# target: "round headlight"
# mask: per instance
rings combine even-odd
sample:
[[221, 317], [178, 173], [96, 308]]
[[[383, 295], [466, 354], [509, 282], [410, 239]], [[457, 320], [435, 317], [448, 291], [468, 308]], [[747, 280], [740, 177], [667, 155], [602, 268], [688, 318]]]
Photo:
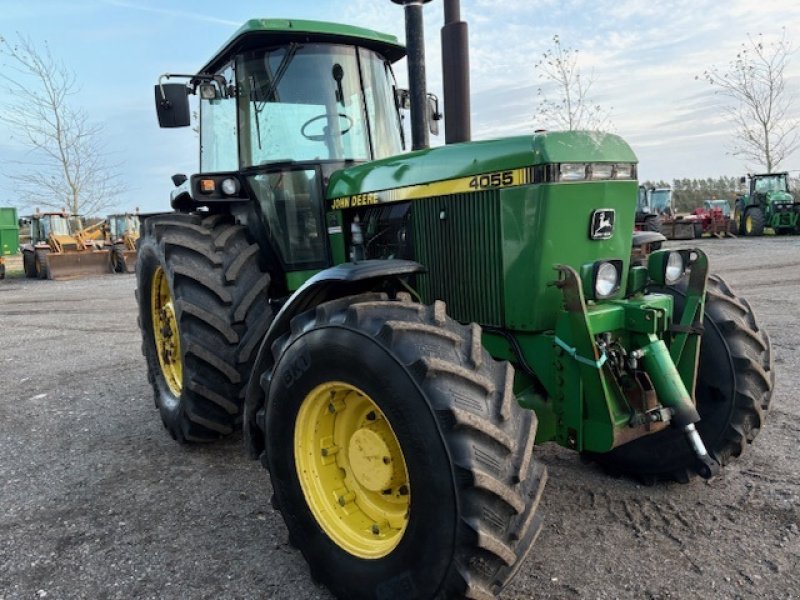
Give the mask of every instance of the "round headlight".
[[597, 269], [594, 286], [595, 292], [597, 298], [604, 298], [609, 296], [617, 290], [619, 283], [619, 274], [617, 269], [612, 263], [606, 262], [602, 262]]
[[231, 196], [237, 194], [239, 190], [239, 184], [237, 180], [232, 178], [225, 178], [221, 183], [221, 189], [224, 194]]
[[683, 277], [685, 270], [684, 261], [682, 255], [678, 252], [670, 252], [666, 263], [665, 274], [665, 283], [669, 285], [675, 284]]

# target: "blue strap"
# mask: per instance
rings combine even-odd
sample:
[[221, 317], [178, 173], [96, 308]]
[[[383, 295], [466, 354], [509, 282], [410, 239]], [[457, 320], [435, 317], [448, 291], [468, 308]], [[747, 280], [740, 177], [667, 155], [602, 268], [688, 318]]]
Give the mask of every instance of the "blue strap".
[[556, 336], [554, 339], [555, 344], [560, 347], [570, 356], [575, 360], [580, 363], [599, 369], [604, 365], [607, 360], [607, 354], [603, 348], [601, 358], [597, 360], [593, 360], [577, 355], [577, 349], [568, 345], [562, 340]]

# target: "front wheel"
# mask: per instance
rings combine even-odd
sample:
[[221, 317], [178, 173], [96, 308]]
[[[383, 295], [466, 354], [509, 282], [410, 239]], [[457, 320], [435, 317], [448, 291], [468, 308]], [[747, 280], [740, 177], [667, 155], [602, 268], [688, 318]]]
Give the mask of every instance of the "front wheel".
[[[768, 410], [774, 384], [770, 342], [766, 332], [760, 329], [748, 302], [734, 293], [724, 280], [717, 276], [710, 276], [708, 282], [695, 399], [701, 419], [697, 424], [697, 428], [710, 454], [723, 466], [742, 454], [759, 432]], [[646, 480], [671, 479], [686, 483], [694, 474], [695, 456], [689, 447], [684, 434], [675, 428], [670, 428], [623, 445], [605, 454], [586, 454], [611, 472], [625, 474]], [[687, 285], [683, 283], [660, 291], [673, 295], [675, 302], [675, 315], [681, 315], [685, 301]]]
[[254, 362], [257, 349], [272, 319], [273, 313], [268, 301], [269, 275], [260, 268], [258, 246], [250, 240], [245, 227], [222, 215], [207, 216], [172, 214], [152, 217], [146, 221], [145, 234], [140, 240], [136, 268], [139, 323], [142, 335], [142, 351], [147, 362], [148, 375], [163, 424], [173, 438], [179, 441], [212, 441], [233, 433], [242, 423], [243, 391]]
[[746, 211], [744, 219], [744, 232], [746, 236], [759, 236], [763, 235], [765, 223], [764, 219], [764, 215], [761, 209], [753, 206]]
[[407, 598], [492, 598], [517, 571], [541, 528], [536, 511], [546, 472], [532, 457], [536, 426], [535, 413], [520, 409], [513, 396], [513, 367], [493, 360], [482, 347], [480, 326], [462, 327], [445, 316], [443, 302], [430, 307], [413, 303], [407, 297], [395, 302], [377, 294], [330, 301], [293, 320], [292, 331], [273, 346], [277, 361], [269, 382], [265, 433], [268, 459], [276, 504], [286, 523], [292, 543], [302, 551], [315, 578], [327, 585], [338, 598], [357, 599]]
[[33, 279], [37, 278], [37, 274], [36, 269], [34, 251], [25, 250], [22, 252], [23, 264], [23, 268], [25, 277]]

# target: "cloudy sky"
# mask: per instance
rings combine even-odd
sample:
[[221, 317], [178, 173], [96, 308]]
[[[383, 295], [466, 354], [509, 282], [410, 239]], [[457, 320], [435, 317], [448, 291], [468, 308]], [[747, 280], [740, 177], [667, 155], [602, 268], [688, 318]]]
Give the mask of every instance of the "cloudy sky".
[[[535, 122], [536, 92], [541, 84], [533, 65], [557, 33], [565, 45], [579, 49], [583, 74], [594, 73], [593, 100], [610, 109], [615, 132], [625, 137], [639, 156], [641, 179], [665, 179], [744, 174], [750, 165], [729, 154], [734, 132], [722, 117], [719, 101], [708, 84], [694, 78], [711, 65], [726, 66], [748, 34], [778, 35], [784, 25], [792, 38], [800, 31], [800, 3], [795, 0], [681, 0], [657, 2], [650, 0], [462, 0], [462, 16], [470, 24], [473, 131], [475, 140], [529, 133], [542, 124]], [[257, 17], [317, 19], [365, 26], [404, 37], [402, 9], [388, 0], [211, 1], [127, 0], [0, 0], [0, 35], [11, 38], [20, 33], [39, 43], [46, 41], [55, 54], [75, 71], [83, 89], [74, 99], [104, 126], [105, 140], [114, 162], [122, 164], [124, 191], [117, 200], [118, 209], [167, 210], [171, 174], [197, 170], [197, 143], [190, 130], [158, 130], [153, 105], [153, 85], [163, 72], [193, 72], [201, 66], [246, 19]], [[435, 0], [425, 8], [429, 90], [441, 95], [439, 31], [442, 21], [441, 1]], [[12, 132], [0, 126], [0, 172], [10, 172], [9, 161], [27, 156]], [[795, 95], [800, 89], [800, 51], [789, 64], [789, 88]], [[0, 192], [0, 206], [15, 201], [13, 185]], [[780, 165], [785, 169], [800, 169], [800, 151]], [[405, 61], [396, 68], [398, 79], [405, 82]], [[793, 110], [800, 117], [800, 97]]]

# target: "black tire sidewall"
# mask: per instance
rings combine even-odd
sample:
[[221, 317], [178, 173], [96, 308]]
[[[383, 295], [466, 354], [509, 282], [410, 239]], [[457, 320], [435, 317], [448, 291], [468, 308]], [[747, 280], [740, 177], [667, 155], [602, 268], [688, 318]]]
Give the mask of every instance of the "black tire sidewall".
[[[182, 399], [174, 395], [169, 388], [164, 378], [156, 349], [151, 312], [152, 297], [151, 292], [153, 276], [157, 268], [161, 267], [166, 275], [173, 299], [175, 299], [172, 278], [165, 263], [163, 255], [152, 241], [148, 240], [140, 246], [137, 262], [137, 288], [139, 292], [139, 308], [144, 348], [144, 353], [148, 366], [149, 372], [154, 375], [156, 390], [156, 403], [166, 425], [174, 432], [181, 432]], [[182, 354], [181, 359], [185, 364], [182, 344]]]
[[[274, 370], [268, 401], [266, 435], [271, 476], [278, 503], [294, 542], [303, 552], [315, 576], [342, 598], [413, 597], [434, 598], [452, 563], [458, 515], [455, 486], [449, 453], [434, 413], [423, 392], [406, 369], [385, 347], [364, 333], [343, 327], [323, 326], [302, 334], [282, 354]], [[357, 387], [370, 396], [387, 418], [402, 448], [409, 475], [412, 508], [406, 531], [398, 546], [384, 558], [366, 561], [344, 551], [324, 533], [309, 510], [296, 472], [293, 441], [296, 418], [302, 401], [313, 388], [328, 381], [343, 381]]]

